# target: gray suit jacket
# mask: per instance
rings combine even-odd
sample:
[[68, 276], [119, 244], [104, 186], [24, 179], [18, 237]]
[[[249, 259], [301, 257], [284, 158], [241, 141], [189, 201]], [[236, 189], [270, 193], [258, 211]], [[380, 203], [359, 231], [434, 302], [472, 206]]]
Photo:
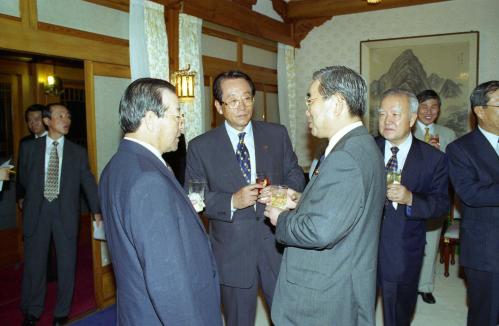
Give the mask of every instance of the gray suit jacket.
[[324, 160], [317, 176], [313, 176], [303, 193], [296, 209], [281, 213], [276, 226], [276, 240], [286, 245], [272, 308], [272, 320], [277, 325], [375, 325], [375, 304], [377, 257], [380, 224], [386, 189], [383, 159], [373, 139], [363, 126], [354, 129], [345, 135]]
[[[90, 170], [86, 150], [82, 147], [65, 138], [64, 143], [60, 185], [59, 202], [64, 229], [68, 237], [76, 237], [78, 233], [80, 210], [80, 192], [82, 188], [87, 199], [90, 210], [94, 213], [99, 213], [99, 208], [97, 194], [97, 186], [93, 175]], [[46, 136], [35, 139], [29, 140], [21, 147], [23, 151], [18, 155], [23, 158], [19, 167], [20, 182], [25, 190], [23, 207], [24, 227], [24, 236], [30, 236], [36, 231], [39, 219], [40, 210], [44, 199], [43, 195], [45, 179], [45, 158]]]
[[[456, 135], [454, 131], [451, 129], [447, 127], [435, 123], [433, 124], [434, 128], [434, 133], [439, 135], [440, 143], [440, 151], [445, 152], [447, 145], [456, 139]], [[414, 128], [414, 136], [418, 139], [424, 141], [424, 135], [425, 131], [424, 130], [420, 128], [418, 124], [416, 124]]]
[[[271, 263], [270, 269], [277, 275], [280, 266], [281, 254], [276, 245], [273, 228], [263, 214], [264, 206], [260, 204], [243, 209], [235, 211], [231, 220], [231, 198], [234, 193], [247, 184], [243, 177], [225, 126], [221, 126], [193, 139], [188, 145], [186, 174], [185, 181], [187, 186], [189, 179], [206, 179], [208, 188], [205, 198], [205, 214], [210, 220], [210, 236], [220, 275], [221, 284], [234, 287], [245, 288], [252, 286], [256, 279], [257, 254], [262, 251]], [[253, 121], [253, 133], [254, 137], [256, 166], [257, 172], [263, 172], [269, 176], [273, 185], [285, 185], [298, 191], [302, 191], [305, 181], [303, 171], [297, 164], [297, 158], [292, 148], [287, 131], [282, 125]]]

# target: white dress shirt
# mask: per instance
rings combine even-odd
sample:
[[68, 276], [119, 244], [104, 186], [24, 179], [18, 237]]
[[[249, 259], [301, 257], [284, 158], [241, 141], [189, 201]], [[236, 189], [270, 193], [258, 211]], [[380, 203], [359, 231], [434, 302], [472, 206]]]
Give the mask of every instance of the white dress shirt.
[[128, 140], [136, 143], [144, 147], [156, 156], [162, 163], [162, 164], [166, 166], [171, 170], [171, 169], [166, 163], [162, 157], [161, 153], [153, 146], [147, 143], [134, 138], [126, 137], [123, 138], [126, 140]]
[[347, 133], [356, 128], [363, 125], [361, 120], [356, 122], [348, 125], [344, 127], [334, 134], [329, 141], [328, 145], [325, 150], [324, 156], [327, 157], [334, 147]]
[[[236, 154], [237, 148], [239, 141], [239, 133], [246, 132], [244, 138], [244, 142], [248, 150], [250, 158], [251, 172], [251, 184], [256, 183], [256, 169], [255, 148], [253, 132], [251, 120], [248, 124], [243, 131], [239, 131], [229, 125], [229, 123], [225, 120], [225, 127], [234, 151], [234, 154]], [[236, 210], [233, 205], [233, 195], [231, 198], [231, 220], [233, 215]]]

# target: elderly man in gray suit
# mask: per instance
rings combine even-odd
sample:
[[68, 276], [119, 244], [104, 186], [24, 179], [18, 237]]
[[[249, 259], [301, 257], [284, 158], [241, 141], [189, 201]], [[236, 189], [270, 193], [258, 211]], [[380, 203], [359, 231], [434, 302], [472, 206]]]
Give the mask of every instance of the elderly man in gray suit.
[[[417, 94], [419, 105], [417, 115], [417, 119], [413, 132], [415, 137], [428, 143], [443, 152], [445, 152], [447, 145], [456, 139], [456, 135], [453, 130], [442, 125], [436, 123], [440, 113], [441, 107], [441, 100], [438, 94], [433, 90], [425, 90]], [[434, 289], [435, 265], [440, 239], [441, 232], [445, 216], [439, 219], [431, 219], [427, 221], [425, 253], [418, 286], [418, 292], [422, 297], [423, 301], [433, 305], [436, 301], [432, 293]]]
[[345, 66], [331, 66], [315, 72], [306, 100], [308, 120], [312, 135], [319, 138], [329, 138], [329, 143], [319, 165], [302, 195], [289, 191], [285, 210], [267, 205], [265, 214], [276, 227], [276, 240], [286, 246], [276, 287], [272, 309], [272, 320], [277, 325], [375, 325], [376, 268], [380, 225], [386, 186], [383, 159], [373, 139], [360, 121], [366, 109], [366, 84], [360, 75]]

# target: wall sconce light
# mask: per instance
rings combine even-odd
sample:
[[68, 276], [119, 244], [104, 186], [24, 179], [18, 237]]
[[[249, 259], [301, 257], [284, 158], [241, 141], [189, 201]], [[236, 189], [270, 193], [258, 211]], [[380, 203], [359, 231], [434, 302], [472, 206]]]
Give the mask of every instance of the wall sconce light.
[[190, 64], [186, 69], [180, 70], [173, 73], [172, 78], [174, 84], [176, 88], [176, 92], [178, 97], [180, 101], [188, 101], [194, 99], [194, 89], [195, 77], [196, 73], [194, 71], [190, 71]]
[[46, 85], [45, 83], [44, 90], [45, 94], [53, 96], [59, 96], [64, 92], [63, 85], [61, 78], [57, 77], [58, 76], [49, 75], [47, 78]]
[[367, 0], [367, 3], [370, 4], [376, 4], [381, 2], [381, 0]]

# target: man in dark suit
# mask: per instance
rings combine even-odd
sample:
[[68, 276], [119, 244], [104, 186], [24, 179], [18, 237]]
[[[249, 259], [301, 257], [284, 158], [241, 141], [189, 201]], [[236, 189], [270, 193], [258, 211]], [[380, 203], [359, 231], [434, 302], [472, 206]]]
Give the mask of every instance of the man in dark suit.
[[284, 185], [301, 192], [304, 186], [304, 174], [299, 166], [286, 129], [280, 125], [251, 120], [253, 110], [255, 87], [253, 82], [249, 76], [239, 71], [230, 71], [221, 74], [215, 79], [213, 89], [216, 109], [225, 119], [224, 124], [192, 140], [188, 145], [186, 176], [186, 188], [190, 179], [206, 179], [208, 188], [205, 198], [206, 209], [205, 214], [210, 221], [210, 237], [220, 273], [220, 279], [225, 320], [228, 326], [237, 326], [254, 325], [258, 290], [261, 285], [267, 305], [270, 309], [280, 264], [282, 250], [275, 244], [274, 231], [263, 215], [264, 205], [256, 203], [259, 190], [263, 186], [255, 183], [257, 173], [265, 174], [273, 185]]
[[183, 118], [180, 112], [175, 89], [170, 83], [160, 79], [142, 78], [130, 84], [121, 100], [119, 109], [120, 125], [125, 135], [116, 153], [105, 168], [99, 183], [99, 196], [102, 207], [107, 240], [111, 255], [117, 284], [118, 325], [187, 325], [191, 326], [222, 325], [217, 270], [207, 234], [192, 205], [170, 168], [161, 157], [162, 153], [176, 150], [183, 125]]
[[380, 222], [384, 199], [385, 181], [383, 159], [372, 137], [362, 123], [362, 117], [366, 109], [367, 86], [361, 76], [347, 67], [333, 66], [315, 72], [307, 96], [307, 116], [312, 135], [329, 140], [323, 156], [294, 210], [284, 210], [267, 205], [266, 214], [276, 227], [276, 240], [286, 245], [272, 308], [272, 320], [277, 325], [375, 325], [376, 273]]
[[83, 190], [96, 220], [100, 221], [96, 182], [90, 170], [86, 150], [63, 137], [68, 133], [71, 123], [71, 115], [64, 105], [56, 103], [47, 105], [43, 112], [43, 121], [48, 128], [48, 136], [30, 140], [23, 147], [23, 152], [19, 154], [23, 159], [19, 168], [21, 177], [20, 182], [25, 190], [23, 209], [24, 239], [24, 270], [22, 286], [22, 300], [21, 307], [26, 317], [24, 323], [32, 326], [42, 313], [45, 299], [47, 258], [51, 236], [55, 243], [58, 274], [57, 301], [54, 312], [54, 324], [64, 324], [70, 311], [74, 285], [79, 221], [80, 191]]
[[[438, 218], [449, 210], [448, 182], [448, 169], [444, 154], [430, 145], [419, 140], [411, 135], [411, 128], [417, 119], [418, 101], [412, 93], [392, 88], [383, 94], [379, 111], [379, 131], [382, 136], [376, 140], [385, 160], [387, 172], [391, 177], [387, 179], [386, 199], [380, 234], [378, 270], [378, 283], [383, 301], [384, 326], [403, 326], [410, 325], [417, 300], [418, 282], [421, 269], [425, 245], [426, 221], [431, 218]], [[394, 177], [401, 170], [401, 179]]]
[[[23, 147], [29, 140], [34, 139], [45, 136], [47, 132], [42, 120], [42, 113], [45, 107], [44, 105], [38, 104], [33, 104], [27, 108], [24, 115], [29, 131], [29, 135], [22, 138], [19, 145], [19, 149], [18, 153], [25, 153], [24, 152]], [[20, 182], [21, 176], [22, 171], [18, 171], [16, 182], [16, 200], [20, 209], [22, 209], [25, 191], [25, 190]], [[22, 159], [24, 158], [19, 154], [17, 166], [21, 166]]]
[[487, 326], [494, 326], [499, 324], [499, 81], [489, 81], [476, 87], [470, 96], [471, 106], [478, 120], [478, 128], [448, 145], [446, 152], [449, 160], [449, 170], [450, 178], [462, 206], [462, 218], [460, 234], [461, 251], [460, 256], [460, 263], [464, 268], [467, 281], [467, 288], [469, 301], [468, 314], [468, 326], [480, 325]]

